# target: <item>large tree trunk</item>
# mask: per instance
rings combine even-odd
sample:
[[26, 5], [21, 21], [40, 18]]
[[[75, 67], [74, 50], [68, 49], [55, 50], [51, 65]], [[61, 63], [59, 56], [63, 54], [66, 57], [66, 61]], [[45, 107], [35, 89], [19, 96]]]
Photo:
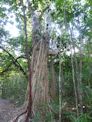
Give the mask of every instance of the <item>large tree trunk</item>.
[[41, 122], [42, 121], [44, 122], [45, 120], [45, 118], [44, 118], [46, 115], [47, 108], [48, 102], [48, 77], [47, 62], [47, 45], [45, 41], [47, 40], [41, 40], [38, 45], [39, 46], [35, 45], [37, 46], [33, 49], [32, 62], [32, 96], [33, 100], [32, 109], [34, 115], [39, 114], [40, 114], [40, 119], [39, 121]]
[[39, 115], [39, 119], [38, 122], [45, 122], [46, 116], [48, 109], [48, 68], [47, 64], [48, 50], [48, 34], [46, 33], [44, 33], [44, 37], [42, 34], [41, 36], [40, 28], [41, 24], [38, 17], [35, 13], [36, 12], [33, 12], [32, 17], [32, 41], [33, 49], [31, 65], [32, 75], [32, 82], [31, 80], [32, 86], [32, 110], [34, 117], [38, 115]]
[[48, 91], [48, 70], [47, 66], [48, 52], [48, 44], [49, 46], [48, 39], [48, 33], [41, 34], [40, 29], [41, 24], [40, 23], [38, 16], [34, 13], [36, 12], [34, 10], [32, 14], [32, 45], [33, 47], [31, 61], [31, 66], [29, 68], [29, 76], [28, 93], [27, 91], [28, 95], [27, 100], [26, 99], [25, 105], [23, 105], [28, 107], [27, 108], [26, 110], [25, 110], [25, 106], [24, 108], [25, 111], [20, 113], [12, 122], [29, 122], [29, 120], [30, 114], [32, 118], [30, 119], [34, 120], [36, 117], [37, 121], [38, 122], [46, 122], [46, 118], [48, 113], [48, 104], [49, 100]]

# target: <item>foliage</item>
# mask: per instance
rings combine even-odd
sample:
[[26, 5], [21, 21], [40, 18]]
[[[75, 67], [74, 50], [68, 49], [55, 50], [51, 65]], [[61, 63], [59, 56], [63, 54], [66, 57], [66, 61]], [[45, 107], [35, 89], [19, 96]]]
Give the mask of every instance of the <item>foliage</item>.
[[11, 73], [6, 76], [1, 77], [0, 80], [0, 89], [2, 90], [1, 93], [0, 97], [4, 99], [8, 99], [13, 102], [17, 105], [19, 105], [23, 104], [23, 102], [25, 99], [25, 95], [27, 86], [27, 82], [23, 75], [20, 73], [18, 73], [14, 71], [11, 72]]
[[70, 116], [71, 122], [91, 122], [92, 121], [92, 117], [91, 119], [88, 114], [83, 114], [81, 115], [77, 118], [72, 115]]
[[[45, 38], [41, 34], [45, 31], [49, 33], [51, 44], [49, 44], [49, 48], [52, 47], [53, 52], [58, 50], [58, 53], [54, 55], [49, 55], [48, 62], [48, 66], [50, 70], [50, 64], [53, 59], [56, 76], [55, 86], [56, 88], [56, 94], [55, 99], [51, 99], [50, 103], [50, 107], [56, 112], [51, 115], [47, 114], [47, 121], [49, 122], [52, 116], [54, 119], [55, 115], [59, 113], [59, 75], [59, 70], [61, 70], [62, 87], [61, 89], [62, 93], [62, 104], [65, 103], [64, 110], [65, 117], [74, 122], [91, 122], [92, 120], [91, 116], [92, 112], [92, 55], [92, 0], [84, 0], [84, 2], [81, 0], [47, 0], [49, 1], [41, 0], [33, 0], [31, 5], [35, 8], [36, 13], [40, 14], [41, 27], [40, 34], [41, 38]], [[25, 100], [25, 96], [28, 80], [28, 69], [27, 52], [31, 62], [32, 56], [32, 51], [34, 47], [32, 38], [33, 37], [32, 33], [32, 25], [31, 21], [32, 21], [31, 11], [25, 3], [25, 1], [23, 2], [24, 6], [22, 6], [21, 2], [17, 0], [0, 0], [0, 97], [7, 99], [12, 100], [18, 105], [22, 105]], [[76, 118], [76, 111], [72, 112], [72, 108], [75, 108], [75, 92], [77, 92], [78, 106], [81, 99], [78, 97], [82, 96], [82, 101], [84, 106], [87, 107], [87, 111], [80, 114]], [[9, 32], [4, 28], [9, 24], [15, 24], [10, 19], [12, 13], [15, 17], [15, 20], [17, 27], [19, 30], [19, 35], [16, 37], [12, 37]], [[26, 46], [26, 41], [25, 34], [24, 29], [25, 31], [25, 21], [24, 23], [25, 18], [23, 14], [23, 8], [25, 7], [27, 38], [28, 43]], [[40, 117], [39, 111], [33, 121], [37, 121]], [[45, 22], [46, 17], [49, 22]], [[49, 73], [49, 76], [51, 80], [51, 73]], [[52, 82], [49, 84], [53, 86]], [[81, 95], [80, 89], [83, 93]], [[61, 64], [61, 69], [60, 68], [60, 62]], [[74, 80], [75, 82], [75, 88], [74, 85]], [[81, 86], [80, 82], [81, 80]], [[68, 111], [68, 115], [67, 112], [65, 112]], [[58, 117], [55, 118], [58, 119]], [[80, 95], [79, 94], [80, 91]]]

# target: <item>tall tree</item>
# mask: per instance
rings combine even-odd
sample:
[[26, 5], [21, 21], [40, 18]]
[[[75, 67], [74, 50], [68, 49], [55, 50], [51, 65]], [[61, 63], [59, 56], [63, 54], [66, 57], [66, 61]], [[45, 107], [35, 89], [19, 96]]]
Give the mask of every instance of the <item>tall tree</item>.
[[[29, 53], [28, 49], [27, 30], [27, 22], [25, 12], [25, 8], [27, 8], [23, 5], [23, 1], [19, 1], [22, 3], [24, 18], [24, 30], [25, 34], [26, 50], [26, 56], [28, 63], [29, 81], [28, 95], [27, 104], [28, 104], [27, 107], [26, 112], [24, 112], [25, 116], [24, 118], [24, 115], [22, 121], [28, 122], [30, 117], [32, 118], [30, 119], [35, 119], [33, 118], [39, 115], [39, 122], [45, 122], [47, 114], [48, 108], [49, 98], [48, 91], [49, 93], [48, 84], [48, 63], [47, 65], [48, 59], [48, 55], [49, 39], [48, 30], [46, 30], [42, 33], [41, 34], [41, 29], [42, 23], [41, 25], [40, 15], [37, 11], [38, 2], [34, 2], [31, 4], [28, 0], [28, 5], [31, 17], [32, 27], [32, 54], [31, 61], [30, 63], [30, 58], [28, 54]], [[18, 118], [19, 120], [21, 114], [17, 117], [16, 117], [14, 121], [18, 121]]]

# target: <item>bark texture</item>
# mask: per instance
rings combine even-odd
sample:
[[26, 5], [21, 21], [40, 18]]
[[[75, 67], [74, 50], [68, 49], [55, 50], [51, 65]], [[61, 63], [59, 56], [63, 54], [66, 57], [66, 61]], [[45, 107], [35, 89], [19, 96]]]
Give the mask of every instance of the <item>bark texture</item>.
[[[43, 119], [46, 114], [46, 110], [48, 102], [48, 76], [47, 71], [48, 73], [47, 66], [47, 49], [46, 45], [45, 40], [42, 40], [34, 50], [33, 52], [32, 59], [32, 95], [33, 101], [32, 110], [34, 115], [38, 113], [39, 114], [40, 114], [42, 120], [45, 120]], [[41, 120], [39, 121], [41, 122]]]
[[50, 80], [51, 78], [50, 87], [50, 94], [52, 99], [55, 99], [56, 97], [56, 74], [54, 65], [54, 61], [52, 60], [50, 64], [50, 72], [51, 76]]
[[37, 115], [39, 115], [40, 120], [39, 118], [38, 122], [45, 122], [46, 116], [48, 109], [48, 99], [49, 101], [48, 92], [48, 70], [47, 66], [48, 67], [47, 63], [48, 53], [48, 35], [49, 34], [45, 33], [41, 35], [40, 29], [41, 25], [41, 24], [38, 17], [37, 13], [34, 12], [32, 15], [32, 34], [33, 38], [32, 36], [33, 49], [31, 65], [32, 73], [32, 110], [34, 117]]

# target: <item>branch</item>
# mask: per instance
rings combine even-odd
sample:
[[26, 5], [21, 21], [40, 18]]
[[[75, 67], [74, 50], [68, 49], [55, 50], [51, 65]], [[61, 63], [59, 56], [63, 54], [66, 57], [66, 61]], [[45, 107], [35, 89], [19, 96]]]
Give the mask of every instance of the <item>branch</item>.
[[1, 75], [5, 72], [7, 72], [11, 66], [13, 64], [20, 69], [20, 70], [27, 78], [27, 74], [26, 73], [18, 61], [19, 58], [26, 58], [24, 56], [20, 56], [16, 58], [10, 53], [9, 54], [9, 50], [8, 52], [5, 48], [4, 49], [1, 45], [0, 48], [4, 51], [11, 57], [12, 61], [8, 66], [7, 68], [3, 70], [0, 74]]
[[46, 10], [49, 9], [49, 5], [45, 7], [41, 13], [40, 17], [39, 18], [41, 19]]

